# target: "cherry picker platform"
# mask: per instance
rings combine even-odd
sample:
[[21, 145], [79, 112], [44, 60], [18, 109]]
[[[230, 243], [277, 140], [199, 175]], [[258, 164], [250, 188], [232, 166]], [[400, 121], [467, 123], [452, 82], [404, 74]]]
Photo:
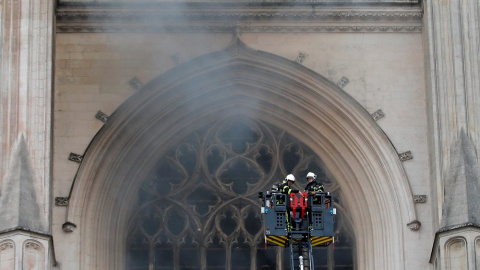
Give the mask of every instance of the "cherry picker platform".
[[[327, 246], [334, 242], [334, 219], [336, 214], [336, 210], [333, 206], [333, 198], [331, 194], [326, 192], [303, 193], [305, 192], [293, 193], [289, 195], [279, 192], [275, 184], [271, 190], [264, 193], [260, 191], [259, 196], [263, 202], [261, 209], [263, 216], [265, 239], [266, 245], [275, 245], [285, 247], [290, 249], [290, 270], [297, 269], [303, 270], [305, 266], [309, 269], [314, 269], [314, 260], [312, 251], [312, 247], [319, 246]], [[307, 261], [307, 265], [303, 264]]]

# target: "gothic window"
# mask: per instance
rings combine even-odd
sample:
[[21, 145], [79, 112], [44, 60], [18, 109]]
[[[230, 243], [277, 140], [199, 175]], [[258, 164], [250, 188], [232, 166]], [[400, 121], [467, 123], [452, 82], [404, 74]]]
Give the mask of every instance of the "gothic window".
[[268, 190], [274, 182], [279, 182], [289, 173], [293, 173], [299, 179], [296, 184], [297, 189], [302, 189], [307, 181], [303, 178], [309, 170], [315, 172], [327, 189], [335, 195], [338, 212], [336, 223], [336, 246], [314, 248], [315, 269], [354, 269], [354, 238], [352, 234], [350, 218], [342, 203], [342, 193], [337, 184], [326, 176], [320, 157], [292, 136], [288, 132], [260, 121], [241, 117], [233, 117], [195, 131], [186, 136], [177, 144], [172, 146], [158, 162], [156, 167], [142, 183], [138, 193], [137, 206], [130, 219], [127, 241], [127, 269], [131, 270], [190, 269], [194, 270], [289, 269], [288, 258], [288, 250], [280, 247], [265, 247], [260, 212], [260, 201], [257, 196], [258, 192]]

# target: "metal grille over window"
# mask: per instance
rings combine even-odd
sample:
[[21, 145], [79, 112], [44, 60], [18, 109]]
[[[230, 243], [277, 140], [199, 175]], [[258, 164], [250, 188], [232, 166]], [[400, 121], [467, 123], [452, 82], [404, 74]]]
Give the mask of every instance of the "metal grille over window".
[[[321, 158], [287, 132], [261, 121], [238, 117], [233, 117], [213, 124], [185, 135], [181, 140], [170, 148], [157, 163], [155, 169], [144, 179], [137, 193], [137, 205], [130, 218], [127, 242], [126, 269], [137, 270], [158, 270], [162, 269], [183, 270], [189, 269], [194, 270], [289, 269], [289, 265], [285, 263], [284, 247], [269, 247], [265, 249], [262, 222], [260, 212], [261, 201], [257, 197], [259, 192], [270, 188], [273, 183], [280, 182], [287, 173], [292, 173], [298, 177], [294, 188], [302, 190], [306, 183], [303, 176], [309, 171], [315, 171], [327, 190], [335, 194], [337, 211], [335, 251], [330, 246], [314, 248], [316, 262], [315, 269], [354, 269], [353, 255], [354, 245], [350, 219], [341, 202], [341, 190], [333, 180], [327, 178]], [[278, 215], [278, 223], [284, 224], [285, 215]], [[315, 219], [315, 224], [321, 224], [321, 220]]]

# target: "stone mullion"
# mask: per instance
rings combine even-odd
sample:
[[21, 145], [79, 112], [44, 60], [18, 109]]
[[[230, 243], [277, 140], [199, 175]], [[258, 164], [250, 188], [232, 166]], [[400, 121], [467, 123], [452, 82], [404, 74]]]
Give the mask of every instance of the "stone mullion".
[[283, 268], [283, 254], [284, 248], [282, 247], [277, 246], [275, 247], [276, 251], [276, 259], [277, 265], [276, 270], [282, 270]]
[[334, 270], [335, 268], [335, 262], [334, 255], [333, 244], [327, 247], [327, 264], [328, 270]]
[[154, 270], [155, 268], [155, 244], [150, 241], [152, 243], [149, 246], [149, 264], [149, 270]]
[[225, 266], [225, 270], [231, 270], [232, 265], [231, 267], [232, 251], [232, 244], [230, 240], [226, 245], [225, 253], [226, 259]]
[[180, 247], [178, 243], [175, 243], [173, 249], [173, 254], [174, 270], [179, 270], [180, 268], [180, 262], [181, 258], [180, 257]]
[[250, 259], [251, 263], [250, 268], [252, 270], [256, 270], [257, 260], [257, 255], [256, 257], [257, 251], [257, 247], [255, 245], [251, 245], [253, 246], [250, 246]]
[[207, 248], [205, 246], [201, 246], [200, 249], [200, 269], [202, 270], [206, 270], [207, 268], [207, 257], [206, 259], [207, 252]]

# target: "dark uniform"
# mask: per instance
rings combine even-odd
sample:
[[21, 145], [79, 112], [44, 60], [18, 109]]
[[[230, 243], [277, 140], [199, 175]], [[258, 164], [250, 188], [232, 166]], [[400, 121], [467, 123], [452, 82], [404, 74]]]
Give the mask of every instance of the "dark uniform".
[[318, 192], [324, 192], [324, 186], [316, 181], [317, 180], [313, 180], [307, 184], [305, 188], [305, 191], [309, 193], [309, 192], [313, 191]]
[[[299, 191], [300, 190], [295, 190], [291, 188], [288, 184], [288, 180], [284, 180], [280, 186], [279, 187], [279, 191], [283, 194], [287, 195], [288, 196], [292, 193], [298, 193]], [[286, 209], [285, 217], [286, 219], [287, 231], [291, 231], [291, 223], [289, 215], [289, 213]], [[282, 201], [281, 204], [286, 203]], [[287, 201], [288, 203], [288, 200]]]
[[[324, 192], [324, 186], [316, 181], [317, 180], [313, 180], [309, 182], [308, 183], [305, 187], [305, 193], [306, 191], [309, 195], [312, 192]], [[318, 199], [317, 197], [313, 197], [313, 202], [314, 204], [318, 203]], [[309, 213], [309, 219], [312, 220], [312, 213]], [[310, 230], [312, 227], [311, 223], [309, 226]]]
[[295, 190], [291, 188], [288, 184], [288, 181], [284, 180], [280, 186], [279, 187], [279, 191], [284, 194], [289, 195], [293, 192], [294, 193], [298, 193], [299, 191], [300, 190]]

